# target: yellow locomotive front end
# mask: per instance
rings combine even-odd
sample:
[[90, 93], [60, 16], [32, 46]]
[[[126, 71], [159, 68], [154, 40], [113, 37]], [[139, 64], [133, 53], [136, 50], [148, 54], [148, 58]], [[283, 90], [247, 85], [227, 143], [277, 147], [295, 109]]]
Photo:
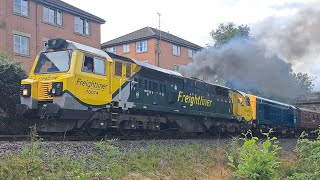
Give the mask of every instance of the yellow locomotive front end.
[[76, 128], [80, 128], [92, 115], [95, 109], [108, 106], [112, 100], [110, 81], [111, 81], [111, 72], [107, 70], [112, 66], [112, 60], [104, 51], [61, 39], [48, 40], [48, 44], [45, 50], [39, 53], [30, 72], [28, 79], [21, 80], [21, 104], [18, 104], [16, 108], [18, 114], [28, 118], [39, 119], [37, 126], [38, 131], [51, 132], [64, 132]]

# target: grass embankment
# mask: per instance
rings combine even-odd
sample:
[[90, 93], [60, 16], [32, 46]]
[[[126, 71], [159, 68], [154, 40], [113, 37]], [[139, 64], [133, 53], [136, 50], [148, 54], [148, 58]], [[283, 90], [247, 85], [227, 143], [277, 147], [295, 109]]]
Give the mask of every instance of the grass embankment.
[[54, 153], [40, 147], [37, 142], [33, 142], [28, 146], [24, 147], [21, 155], [15, 155], [10, 153], [6, 153], [0, 156], [0, 179], [208, 179], [285, 179], [320, 179], [320, 137], [317, 140], [311, 141], [304, 139], [299, 139], [296, 152], [287, 152], [295, 156], [290, 156], [280, 157], [278, 154], [279, 147], [274, 139], [268, 138], [258, 142], [256, 138], [250, 138], [248, 139], [242, 139], [245, 143], [240, 143], [234, 141], [221, 147], [206, 147], [198, 144], [182, 145], [174, 147], [158, 146], [152, 144], [147, 148], [140, 150], [132, 150], [129, 152], [121, 151], [111, 143], [105, 141], [96, 143], [98, 151], [89, 155], [77, 156], [73, 156], [66, 151], [63, 155], [57, 157]]
[[223, 179], [227, 177], [228, 173], [227, 162], [223, 150], [218, 149], [206, 148], [200, 145], [195, 144], [189, 145], [182, 145], [178, 147], [168, 148], [164, 146], [160, 147], [152, 145], [145, 149], [141, 150], [132, 150], [130, 153], [121, 151], [117, 148], [108, 142], [99, 142], [95, 144], [99, 150], [97, 153], [93, 153], [89, 155], [79, 156], [72, 156], [67, 151], [61, 157], [56, 157], [53, 152], [47, 152], [47, 150], [41, 148], [37, 142], [33, 142], [28, 146], [23, 148], [21, 155], [15, 155], [10, 153], [6, 153], [0, 157], [0, 179], [93, 179]]

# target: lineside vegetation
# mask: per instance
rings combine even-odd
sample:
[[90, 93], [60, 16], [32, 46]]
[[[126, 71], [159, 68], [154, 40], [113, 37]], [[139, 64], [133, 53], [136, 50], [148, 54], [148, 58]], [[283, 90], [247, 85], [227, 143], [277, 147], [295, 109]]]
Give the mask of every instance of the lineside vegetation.
[[264, 179], [262, 180], [285, 179], [312, 180], [320, 179], [320, 166], [319, 162], [320, 154], [320, 133], [317, 139], [313, 140], [306, 139], [304, 134], [298, 141], [297, 147], [295, 152], [287, 152], [287, 155], [291, 154], [293, 158], [288, 159], [288, 156], [280, 156], [278, 152], [281, 148], [277, 143], [276, 138], [270, 138], [269, 133], [265, 134], [267, 138], [263, 139], [252, 137], [248, 132], [245, 137], [236, 139], [221, 147], [205, 147], [199, 144], [193, 144], [170, 147], [153, 143], [148, 147], [143, 149], [134, 149], [129, 151], [124, 151], [113, 145], [113, 141], [103, 141], [95, 143], [97, 151], [87, 155], [74, 156], [68, 152], [64, 152], [63, 155], [57, 156], [54, 151], [43, 148], [40, 141], [35, 138], [31, 138], [32, 140], [29, 145], [24, 147], [20, 155], [16, 155], [8, 152], [0, 156], [0, 179], [244, 179], [248, 180]]

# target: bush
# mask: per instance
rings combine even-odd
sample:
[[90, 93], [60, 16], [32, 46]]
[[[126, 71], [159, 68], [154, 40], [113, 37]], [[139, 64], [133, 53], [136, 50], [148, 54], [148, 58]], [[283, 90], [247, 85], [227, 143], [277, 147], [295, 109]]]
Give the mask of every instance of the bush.
[[20, 129], [22, 124], [18, 123], [20, 119], [15, 118], [15, 105], [20, 103], [20, 95], [19, 97], [21, 80], [27, 78], [27, 73], [23, 68], [20, 62], [17, 61], [7, 54], [3, 53], [0, 53], [0, 110], [0, 121], [1, 119], [0, 128], [0, 133], [6, 132], [11, 130]]
[[320, 129], [316, 132], [318, 132], [318, 136], [316, 140], [309, 140], [305, 138], [308, 135], [304, 132], [300, 137], [298, 141], [297, 148], [296, 150], [299, 158], [297, 165], [292, 176], [288, 177], [289, 180], [316, 180], [320, 179]]
[[274, 179], [278, 179], [278, 174], [276, 170], [280, 162], [279, 158], [276, 156], [278, 152], [281, 148], [273, 142], [277, 139], [275, 138], [270, 138], [268, 132], [263, 134], [268, 138], [262, 143], [258, 145], [258, 137], [252, 137], [251, 131], [250, 131], [243, 135], [246, 137], [240, 138], [245, 141], [242, 146], [237, 149], [238, 153], [237, 155], [227, 155], [230, 162], [229, 164], [235, 171], [233, 174], [233, 178], [236, 179], [255, 180], [259, 179], [264, 180]]

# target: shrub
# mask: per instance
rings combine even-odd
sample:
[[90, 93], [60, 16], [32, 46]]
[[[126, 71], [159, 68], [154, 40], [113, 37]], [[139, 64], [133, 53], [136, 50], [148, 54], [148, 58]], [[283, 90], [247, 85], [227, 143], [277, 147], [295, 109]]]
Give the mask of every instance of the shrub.
[[320, 179], [320, 129], [316, 132], [318, 132], [318, 136], [316, 140], [310, 140], [306, 139], [307, 135], [306, 133], [303, 133], [300, 137], [298, 141], [296, 151], [298, 155], [298, 162], [294, 172], [292, 176], [291, 176], [286, 179], [293, 180], [316, 180]]
[[277, 139], [275, 137], [271, 138], [269, 137], [269, 133], [263, 133], [267, 138], [263, 143], [259, 144], [257, 137], [252, 137], [251, 131], [244, 134], [244, 138], [239, 138], [245, 141], [243, 144], [238, 150], [239, 153], [236, 156], [228, 155], [229, 162], [228, 164], [236, 171], [232, 174], [234, 179], [244, 179], [249, 180], [253, 179], [255, 180], [259, 179], [263, 180], [274, 179], [278, 179], [278, 174], [276, 170], [280, 162], [280, 161], [276, 155], [281, 148], [273, 142]]
[[26, 123], [15, 117], [15, 105], [20, 103], [20, 96], [19, 96], [21, 80], [27, 77], [27, 73], [23, 68], [20, 62], [17, 61], [7, 54], [3, 53], [0, 53], [0, 111], [0, 118], [1, 122], [0, 127], [0, 133], [16, 133], [22, 130], [22, 129], [26, 129], [26, 133], [29, 129], [24, 127], [25, 124]]

